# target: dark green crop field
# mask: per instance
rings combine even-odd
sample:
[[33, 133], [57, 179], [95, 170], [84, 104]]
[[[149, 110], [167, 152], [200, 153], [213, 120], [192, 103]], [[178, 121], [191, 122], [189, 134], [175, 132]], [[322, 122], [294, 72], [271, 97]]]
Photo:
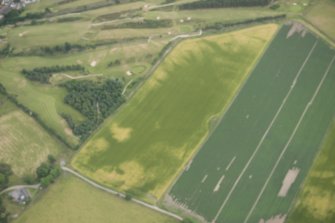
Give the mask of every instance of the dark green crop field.
[[174, 201], [169, 200], [168, 205], [183, 206], [211, 222], [228, 222], [233, 223], [262, 222], [271, 219], [284, 220], [303, 180], [307, 173], [335, 112], [335, 103], [333, 99], [335, 78], [335, 51], [306, 31], [299, 33], [292, 27], [284, 25], [278, 34], [225, 115], [217, 128], [171, 190], [170, 195]]

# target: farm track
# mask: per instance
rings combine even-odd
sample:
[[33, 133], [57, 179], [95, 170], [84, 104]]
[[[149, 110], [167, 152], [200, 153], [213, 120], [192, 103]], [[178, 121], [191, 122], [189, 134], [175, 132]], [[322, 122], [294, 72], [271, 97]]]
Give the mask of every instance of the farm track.
[[40, 184], [36, 184], [34, 185], [18, 185], [7, 188], [0, 192], [0, 196], [1, 195], [10, 191], [20, 189], [38, 189], [40, 186]]
[[[85, 182], [96, 188], [104, 191], [111, 194], [118, 196], [122, 198], [126, 198], [126, 195], [122, 193], [116, 191], [100, 185], [87, 178], [73, 170], [64, 166], [61, 167], [62, 170], [71, 174], [79, 178]], [[183, 220], [183, 218], [177, 215], [162, 209], [156, 206], [152, 205], [149, 204], [139, 200], [133, 198], [130, 200], [142, 206], [158, 212], [165, 215], [169, 216], [181, 221]]]

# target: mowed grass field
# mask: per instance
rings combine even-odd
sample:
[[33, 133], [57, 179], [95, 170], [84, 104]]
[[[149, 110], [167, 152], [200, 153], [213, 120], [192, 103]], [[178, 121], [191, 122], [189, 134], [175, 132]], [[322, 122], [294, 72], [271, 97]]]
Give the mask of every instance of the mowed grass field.
[[333, 159], [335, 155], [335, 123], [334, 119], [321, 146], [321, 150], [313, 164], [312, 168], [308, 174], [307, 178], [304, 183], [301, 192], [300, 192], [295, 205], [288, 218], [288, 223], [330, 223], [335, 222], [335, 193], [334, 189], [335, 175], [335, 164]]
[[[335, 76], [335, 51], [329, 48], [326, 44], [309, 33], [303, 37], [299, 34], [288, 35], [290, 27], [285, 25], [281, 29], [230, 108], [223, 117], [220, 124], [194, 159], [189, 169], [185, 171], [171, 190], [170, 195], [175, 202], [171, 204], [171, 198], [168, 205], [180, 206], [185, 207], [202, 216], [210, 222], [241, 222], [241, 223], [266, 221], [275, 218], [284, 220], [302, 181], [306, 175], [319, 148], [320, 144], [335, 113], [335, 103], [333, 99]], [[285, 177], [289, 170], [295, 168], [298, 172], [296, 178], [291, 175]], [[286, 195], [278, 196], [280, 189], [287, 188]]]
[[12, 104], [2, 97], [0, 97], [0, 162], [9, 163], [12, 167], [13, 171], [16, 176], [21, 177], [25, 175], [35, 173], [35, 169], [41, 164], [39, 163], [46, 161], [49, 154], [56, 156], [58, 156], [61, 152], [64, 153], [64, 149], [62, 145], [45, 132], [43, 128], [34, 121], [35, 120], [19, 110]]
[[109, 223], [113, 222], [122, 223], [131, 223], [135, 222], [140, 223], [177, 223], [178, 221], [169, 217], [160, 214], [149, 209], [106, 193], [95, 188], [83, 182], [78, 179], [68, 175], [64, 175], [53, 185], [49, 188], [41, 198], [34, 202], [32, 206], [27, 209], [18, 219], [12, 222], [19, 223], [35, 223], [39, 222], [58, 223], [75, 223], [79, 222], [84, 223], [90, 223], [94, 222], [99, 223]]
[[84, 120], [84, 117], [77, 111], [68, 105], [63, 103], [63, 99], [66, 94], [66, 90], [56, 86], [51, 86], [35, 83], [28, 80], [20, 73], [22, 68], [29, 69], [47, 64], [52, 65], [58, 65], [57, 61], [50, 62], [50, 60], [43, 60], [42, 58], [30, 57], [28, 58], [24, 57], [22, 58], [11, 58], [5, 59], [0, 62], [0, 76], [1, 82], [9, 93], [17, 96], [17, 100], [33, 111], [37, 113], [42, 120], [59, 135], [63, 138], [70, 144], [74, 145], [78, 143], [78, 139], [73, 135], [71, 130], [67, 126], [66, 122], [61, 116], [62, 113], [69, 114], [77, 121]]
[[335, 15], [334, 17], [335, 11], [335, 1], [333, 0], [321, 0], [319, 1], [314, 1], [311, 6], [306, 12], [304, 16], [304, 17], [318, 29], [329, 37], [334, 41], [335, 41]]
[[277, 25], [269, 24], [254, 27], [230, 33], [184, 41], [171, 53], [129, 102], [114, 116], [107, 120], [98, 132], [88, 141], [74, 158], [71, 165], [85, 175], [103, 184], [124, 192], [127, 192], [152, 202], [160, 198], [191, 156], [197, 149], [208, 133], [211, 120], [221, 114], [227, 107], [235, 94], [269, 41], [277, 30]]
[[[79, 64], [85, 67], [87, 74], [99, 74], [99, 79], [122, 78], [126, 82], [142, 77], [151, 66], [145, 56], [158, 54], [164, 45], [162, 42], [156, 44], [151, 43], [139, 44], [120, 44], [113, 46], [100, 47], [94, 50], [90, 50], [66, 55], [50, 57], [28, 56], [30, 57], [11, 57], [1, 60], [0, 65], [0, 81], [11, 94], [17, 95], [17, 100], [38, 114], [42, 120], [68, 142], [73, 145], [78, 144], [78, 138], [74, 136], [61, 115], [63, 113], [71, 115], [74, 121], [78, 123], [86, 118], [79, 112], [62, 101], [68, 92], [63, 88], [56, 85], [62, 81], [68, 81], [69, 79], [59, 75], [51, 79], [52, 85], [41, 84], [27, 80], [24, 76], [20, 73], [22, 69], [32, 69], [36, 67]], [[121, 66], [109, 67], [108, 64], [116, 60], [122, 61]], [[135, 74], [131, 76], [125, 75], [129, 70]], [[90, 65], [93, 61], [97, 64], [93, 67]], [[144, 67], [137, 71], [137, 67]], [[74, 72], [71, 76], [77, 76]]]

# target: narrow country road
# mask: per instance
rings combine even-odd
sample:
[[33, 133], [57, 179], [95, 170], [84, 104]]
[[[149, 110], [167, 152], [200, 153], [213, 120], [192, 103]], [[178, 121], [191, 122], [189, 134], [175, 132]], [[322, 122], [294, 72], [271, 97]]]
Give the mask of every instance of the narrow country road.
[[13, 190], [22, 189], [38, 189], [40, 185], [41, 184], [36, 184], [34, 185], [18, 185], [7, 188], [0, 192], [0, 196], [1, 195], [5, 193], [9, 192]]
[[[75, 171], [67, 167], [63, 166], [62, 165], [62, 170], [71, 174], [79, 178], [85, 182], [91, 185], [96, 188], [104, 191], [111, 194], [119, 196], [123, 198], [127, 197], [126, 196], [125, 194], [117, 192], [117, 191], [107, 188], [98, 184], [87, 178]], [[153, 210], [174, 218], [181, 221], [183, 220], [183, 218], [175, 214], [162, 209], [156, 206], [148, 204], [148, 203], [132, 198], [131, 201], [132, 201], [138, 204], [151, 209]]]

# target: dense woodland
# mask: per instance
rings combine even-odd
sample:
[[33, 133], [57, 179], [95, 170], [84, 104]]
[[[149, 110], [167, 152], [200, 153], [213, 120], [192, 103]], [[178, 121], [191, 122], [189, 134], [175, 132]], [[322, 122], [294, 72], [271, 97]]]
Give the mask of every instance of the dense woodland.
[[26, 78], [30, 80], [35, 81], [42, 83], [49, 83], [49, 81], [52, 75], [56, 73], [64, 72], [69, 71], [77, 71], [82, 73], [86, 70], [85, 69], [83, 66], [79, 65], [66, 65], [62, 66], [56, 65], [57, 66], [47, 67], [40, 67], [29, 70], [23, 69], [21, 72]]
[[125, 100], [122, 94], [123, 87], [123, 83], [118, 80], [108, 80], [103, 83], [99, 83], [91, 81], [70, 81], [61, 85], [68, 90], [68, 95], [64, 98], [64, 102], [70, 105], [87, 117], [87, 120], [77, 125], [75, 124], [70, 116], [63, 114], [63, 116], [73, 130], [74, 134], [79, 136], [84, 139], [102, 122], [102, 120], [108, 116], [120, 106]]
[[190, 3], [186, 3], [179, 6], [179, 9], [185, 10], [194, 9], [211, 8], [230, 7], [237, 7], [256, 6], [264, 6], [270, 3], [271, 0], [201, 0], [199, 1], [192, 2]]

